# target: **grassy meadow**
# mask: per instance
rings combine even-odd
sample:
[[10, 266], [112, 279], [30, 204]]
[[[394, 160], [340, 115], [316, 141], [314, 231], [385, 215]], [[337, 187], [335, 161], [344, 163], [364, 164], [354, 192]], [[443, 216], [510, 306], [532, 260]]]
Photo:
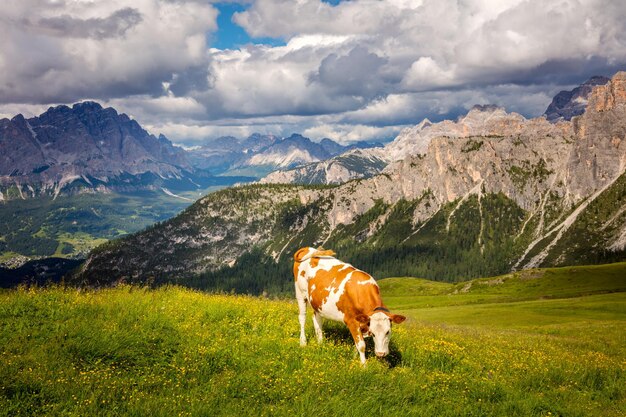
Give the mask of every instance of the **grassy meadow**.
[[309, 346], [299, 347], [297, 305], [291, 300], [274, 300], [245, 296], [208, 294], [178, 287], [164, 287], [156, 290], [124, 286], [110, 289], [82, 291], [58, 287], [0, 291], [0, 415], [15, 416], [51, 415], [56, 416], [180, 416], [211, 415], [424, 416], [625, 416], [626, 410], [626, 263], [603, 266], [528, 271], [458, 284], [446, 284], [414, 279], [387, 279], [380, 282], [386, 304], [410, 317], [403, 325], [394, 326], [390, 356], [384, 360], [374, 359], [369, 345], [367, 367], [360, 367], [349, 333], [339, 324], [325, 322], [326, 342], [316, 344], [310, 319], [308, 325]]

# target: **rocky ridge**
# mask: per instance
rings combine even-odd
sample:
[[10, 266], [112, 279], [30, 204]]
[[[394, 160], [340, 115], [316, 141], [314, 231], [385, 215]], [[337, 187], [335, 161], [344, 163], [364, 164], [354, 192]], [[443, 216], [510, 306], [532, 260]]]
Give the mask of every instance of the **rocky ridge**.
[[141, 186], [148, 176], [165, 179], [180, 179], [193, 169], [183, 149], [174, 146], [165, 136], [156, 137], [147, 132], [134, 120], [123, 114], [119, 114], [112, 108], [103, 108], [96, 102], [84, 102], [73, 105], [52, 107], [39, 116], [28, 119], [19, 114], [12, 119], [0, 119], [0, 198], [7, 199], [18, 196], [23, 198], [43, 194], [57, 195], [73, 183], [79, 182], [83, 188], [94, 189], [112, 187], [117, 182], [123, 187]]
[[371, 149], [353, 149], [317, 163], [312, 163], [286, 170], [276, 170], [260, 180], [259, 183], [264, 184], [276, 183], [277, 184], [285, 184], [289, 183], [298, 184], [340, 184], [354, 179], [371, 177], [380, 173], [387, 164], [386, 156], [380, 147]]
[[[403, 129], [394, 140], [386, 145], [383, 152], [375, 152], [366, 151], [353, 158], [350, 168], [341, 165], [341, 159], [322, 163], [318, 167], [313, 164], [290, 170], [279, 170], [262, 179], [261, 183], [336, 184], [353, 179], [370, 177], [383, 171], [384, 166], [395, 161], [400, 161], [411, 155], [423, 155], [427, 153], [431, 139], [441, 136], [454, 137], [487, 136], [509, 136], [515, 134], [543, 135], [548, 126], [539, 122], [531, 123], [518, 113], [509, 113], [503, 108], [492, 105], [476, 105], [466, 114], [455, 121], [447, 120], [437, 123], [433, 123], [427, 119], [414, 126]], [[569, 121], [572, 117], [583, 114], [594, 86], [605, 85], [610, 79], [600, 76], [594, 76], [571, 91], [561, 91], [554, 99], [544, 114], [547, 120], [553, 123]], [[342, 174], [332, 175], [327, 179], [324, 173], [330, 164]], [[371, 158], [382, 159], [386, 164], [371, 163]]]

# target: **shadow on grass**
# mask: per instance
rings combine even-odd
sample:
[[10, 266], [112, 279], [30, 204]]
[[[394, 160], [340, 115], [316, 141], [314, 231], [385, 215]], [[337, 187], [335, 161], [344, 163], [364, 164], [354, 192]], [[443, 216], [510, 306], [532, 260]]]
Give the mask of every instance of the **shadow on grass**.
[[[331, 322], [325, 322], [323, 326], [324, 336], [327, 339], [335, 343], [349, 345], [354, 347], [354, 342], [351, 333], [345, 325]], [[389, 344], [389, 355], [379, 359], [383, 363], [387, 364], [389, 368], [393, 368], [402, 364], [402, 355], [392, 339]], [[374, 341], [372, 337], [365, 338], [366, 344], [366, 358], [376, 357], [374, 349]]]

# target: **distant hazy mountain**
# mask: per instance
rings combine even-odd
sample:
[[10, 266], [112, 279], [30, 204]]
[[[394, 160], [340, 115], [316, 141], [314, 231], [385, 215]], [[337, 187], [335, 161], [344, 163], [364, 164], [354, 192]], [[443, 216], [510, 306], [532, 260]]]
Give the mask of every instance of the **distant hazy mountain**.
[[371, 149], [351, 149], [341, 154], [322, 161], [303, 165], [295, 168], [278, 170], [271, 173], [259, 181], [260, 183], [323, 184], [340, 184], [353, 179], [362, 178], [368, 178], [380, 173], [384, 169], [388, 162], [385, 157], [384, 152], [381, 147]]
[[368, 148], [381, 145], [362, 142], [345, 146], [326, 138], [317, 143], [299, 134], [294, 134], [283, 139], [273, 135], [264, 135], [256, 133], [241, 141], [233, 137], [220, 137], [201, 146], [188, 151], [189, 159], [196, 168], [208, 169], [213, 173], [218, 174], [234, 170], [260, 173], [273, 171], [277, 169], [287, 169], [326, 160], [349, 150], [361, 148]]
[[82, 102], [69, 107], [64, 105], [50, 108], [40, 116], [26, 119], [20, 114], [11, 119], [0, 119], [0, 200], [41, 195], [55, 195], [88, 189], [97, 190], [121, 190], [142, 189], [164, 181], [171, 183], [186, 183], [190, 188], [203, 177], [193, 173], [193, 168], [184, 150], [175, 146], [163, 135], [156, 137], [145, 130], [134, 120], [112, 108], [104, 108], [96, 102]]
[[544, 114], [549, 121], [554, 122], [561, 120], [570, 120], [575, 116], [581, 115], [585, 109], [590, 95], [594, 86], [606, 84], [610, 79], [603, 76], [594, 76], [579, 86], [569, 91], [561, 91], [554, 97]]

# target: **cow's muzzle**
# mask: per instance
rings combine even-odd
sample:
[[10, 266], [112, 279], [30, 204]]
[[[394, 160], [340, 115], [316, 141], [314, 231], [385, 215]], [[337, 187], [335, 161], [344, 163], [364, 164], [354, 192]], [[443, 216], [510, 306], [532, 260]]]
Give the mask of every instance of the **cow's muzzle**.
[[375, 352], [377, 357], [381, 358], [386, 356], [387, 354], [387, 352], [377, 352], [379, 351]]

